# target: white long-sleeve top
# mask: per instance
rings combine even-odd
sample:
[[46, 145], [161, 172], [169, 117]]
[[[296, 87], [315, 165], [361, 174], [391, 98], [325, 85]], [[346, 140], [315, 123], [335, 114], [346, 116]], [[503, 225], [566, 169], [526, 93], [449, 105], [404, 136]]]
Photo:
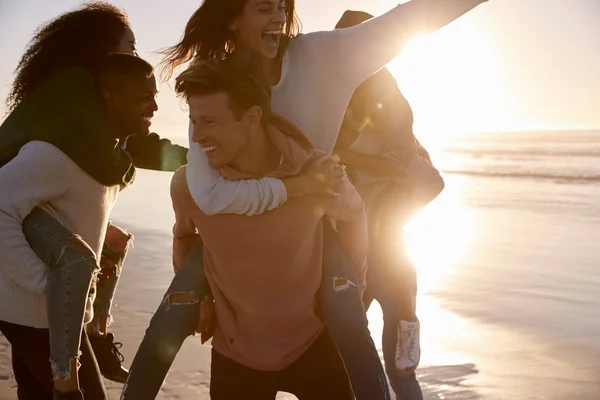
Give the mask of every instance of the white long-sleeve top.
[[[302, 34], [291, 40], [282, 61], [282, 71], [279, 83], [272, 88], [272, 110], [298, 126], [309, 138], [317, 148], [331, 154], [349, 102], [357, 86], [397, 56], [407, 42], [417, 34], [433, 32], [487, 0], [412, 0], [362, 24], [350, 28]], [[199, 145], [190, 140], [190, 148], [188, 155], [187, 182], [194, 201], [207, 214], [230, 213], [254, 215], [273, 209], [286, 201], [287, 195], [283, 181], [271, 177], [255, 180], [229, 181], [210, 168], [206, 157]], [[190, 139], [192, 130], [190, 125]]]

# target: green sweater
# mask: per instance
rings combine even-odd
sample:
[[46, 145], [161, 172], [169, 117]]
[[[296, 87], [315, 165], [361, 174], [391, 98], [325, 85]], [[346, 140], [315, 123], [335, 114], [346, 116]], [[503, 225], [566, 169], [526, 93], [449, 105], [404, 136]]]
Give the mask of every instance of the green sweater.
[[31, 141], [44, 141], [56, 146], [78, 165], [82, 170], [104, 186], [121, 185], [127, 186], [133, 182], [135, 175], [135, 168], [129, 154], [120, 148], [117, 141], [110, 133], [103, 105], [93, 78], [89, 72], [81, 67], [68, 67], [57, 72], [41, 83], [31, 94], [21, 101], [0, 126], [0, 167], [17, 155], [23, 145]]

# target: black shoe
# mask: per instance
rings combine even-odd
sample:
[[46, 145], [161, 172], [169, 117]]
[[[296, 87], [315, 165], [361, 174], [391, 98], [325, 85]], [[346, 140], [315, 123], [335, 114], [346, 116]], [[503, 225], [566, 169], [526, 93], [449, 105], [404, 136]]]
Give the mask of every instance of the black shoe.
[[83, 400], [84, 398], [83, 394], [81, 390], [72, 391], [68, 392], [59, 392], [55, 390], [53, 392], [53, 399], [56, 400]]
[[111, 332], [104, 336], [92, 335], [88, 335], [92, 347], [102, 374], [106, 379], [119, 383], [125, 383], [128, 375], [128, 370], [122, 367], [123, 357], [119, 350], [122, 346], [122, 343], [118, 342], [114, 342], [114, 336]]

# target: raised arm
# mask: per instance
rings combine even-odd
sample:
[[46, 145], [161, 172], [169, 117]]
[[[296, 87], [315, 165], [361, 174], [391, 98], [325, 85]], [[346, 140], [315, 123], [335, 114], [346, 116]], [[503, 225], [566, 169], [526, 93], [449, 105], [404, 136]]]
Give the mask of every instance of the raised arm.
[[48, 266], [37, 256], [30, 246], [24, 235], [22, 223], [26, 216], [36, 207], [57, 198], [67, 190], [70, 174], [76, 170], [77, 166], [63, 153], [57, 148], [47, 143], [33, 141], [22, 147], [18, 155], [0, 169], [0, 224], [4, 236], [0, 242], [0, 269], [14, 281], [28, 291], [40, 294], [44, 294], [46, 286]]
[[487, 0], [413, 0], [398, 6], [384, 14], [354, 27], [327, 32], [321, 32], [322, 53], [328, 52], [331, 56], [327, 56], [338, 69], [340, 74], [352, 85], [356, 86], [362, 82], [397, 56], [408, 41], [417, 35], [433, 32], [448, 24]]

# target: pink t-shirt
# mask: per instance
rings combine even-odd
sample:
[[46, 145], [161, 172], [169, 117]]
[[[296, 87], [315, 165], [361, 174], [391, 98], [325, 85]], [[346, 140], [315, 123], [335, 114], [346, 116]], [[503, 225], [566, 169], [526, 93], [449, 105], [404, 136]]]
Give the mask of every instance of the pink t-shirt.
[[[283, 369], [298, 359], [311, 345], [323, 329], [323, 324], [315, 312], [318, 290], [321, 284], [323, 239], [322, 217], [335, 219], [341, 242], [355, 267], [360, 286], [364, 289], [368, 248], [366, 220], [363, 201], [348, 180], [340, 187], [340, 197], [308, 196], [291, 199], [280, 207], [256, 216], [232, 214], [207, 215], [198, 208], [191, 196], [187, 185], [185, 166], [174, 174], [171, 191], [176, 217], [174, 232], [174, 262], [176, 270], [192, 245], [202, 239], [204, 246], [204, 267], [214, 295], [218, 323], [213, 340], [213, 347], [221, 354], [250, 368], [265, 371], [275, 371]], [[277, 169], [266, 175], [281, 179], [298, 174], [302, 168], [316, 153], [310, 141], [292, 124], [275, 116], [267, 132], [270, 141], [282, 152], [282, 163]], [[228, 179], [249, 179], [248, 175], [227, 167], [219, 172]]]

